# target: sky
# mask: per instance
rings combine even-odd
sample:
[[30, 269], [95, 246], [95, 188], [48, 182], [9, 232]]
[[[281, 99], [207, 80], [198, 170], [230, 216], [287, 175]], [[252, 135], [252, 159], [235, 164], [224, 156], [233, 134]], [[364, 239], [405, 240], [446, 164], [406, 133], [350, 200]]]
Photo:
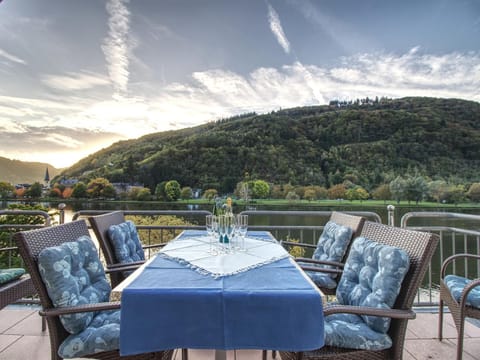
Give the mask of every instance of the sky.
[[188, 127], [248, 112], [265, 113], [284, 108], [327, 104], [332, 100], [354, 100], [358, 98], [421, 96], [464, 99], [480, 102], [480, 0], [156, 0], [0, 0], [0, 156], [17, 160], [47, 162], [56, 167], [66, 167], [118, 140], [135, 138], [151, 133]]

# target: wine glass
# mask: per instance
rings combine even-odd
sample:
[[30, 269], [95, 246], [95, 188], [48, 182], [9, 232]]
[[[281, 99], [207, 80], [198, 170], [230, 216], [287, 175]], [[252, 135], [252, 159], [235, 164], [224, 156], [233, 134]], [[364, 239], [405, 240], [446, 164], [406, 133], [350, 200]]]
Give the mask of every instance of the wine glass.
[[246, 251], [245, 240], [248, 228], [248, 215], [246, 215], [238, 214], [236, 218], [236, 223], [237, 231], [240, 237], [240, 245], [239, 247], [241, 251]]
[[228, 244], [226, 235], [227, 231], [227, 217], [224, 215], [219, 215], [218, 218], [218, 229], [220, 246], [221, 252], [226, 252]]
[[231, 214], [225, 216], [225, 232], [224, 243], [226, 243], [226, 247], [233, 252], [234, 248], [234, 244], [235, 224], [235, 217]]
[[217, 216], [213, 215], [207, 215], [206, 218], [206, 229], [209, 239], [210, 248], [210, 252], [213, 256], [218, 254], [217, 249], [217, 244], [218, 235], [217, 237], [218, 229], [218, 221]]

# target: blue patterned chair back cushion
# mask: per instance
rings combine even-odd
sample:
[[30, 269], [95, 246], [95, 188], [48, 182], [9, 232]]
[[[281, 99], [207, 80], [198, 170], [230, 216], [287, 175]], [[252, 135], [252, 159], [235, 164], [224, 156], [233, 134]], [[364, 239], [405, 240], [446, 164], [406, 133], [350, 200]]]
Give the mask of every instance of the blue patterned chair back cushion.
[[[472, 280], [467, 278], [456, 275], [451, 274], [446, 276], [444, 280], [446, 286], [449, 290], [452, 295], [457, 302], [460, 302], [460, 298], [464, 289]], [[473, 307], [480, 309], [480, 285], [471, 290], [467, 297], [466, 304]]]
[[117, 261], [121, 263], [127, 263], [145, 260], [144, 250], [140, 241], [136, 227], [132, 221], [126, 220], [128, 221], [115, 225], [111, 225], [108, 230], [108, 235], [113, 246]]
[[[337, 224], [332, 221], [328, 221], [325, 226], [317, 244], [317, 246], [313, 254], [312, 258], [316, 260], [340, 262], [344, 256], [350, 242], [352, 236], [353, 230], [349, 227]], [[332, 276], [336, 276], [336, 274], [328, 274]]]
[[[100, 261], [93, 241], [87, 236], [83, 236], [72, 242], [67, 242], [57, 246], [43, 249], [39, 254], [38, 265], [40, 273], [54, 307], [63, 307], [108, 301], [110, 296], [111, 288], [105, 274], [103, 266]], [[95, 313], [94, 312], [68, 315], [63, 315], [59, 318], [66, 330], [73, 335], [82, 331], [91, 323]]]
[[0, 285], [4, 284], [17, 279], [21, 277], [25, 273], [25, 269], [21, 268], [11, 268], [7, 269], [1, 269], [0, 272]]
[[[332, 221], [328, 221], [325, 226], [322, 233], [318, 241], [317, 246], [313, 254], [312, 258], [316, 260], [341, 262], [344, 256], [353, 235], [353, 230], [349, 227], [337, 224]], [[314, 282], [321, 288], [335, 289], [337, 285], [336, 279], [338, 275], [334, 273], [328, 273], [308, 271], [306, 272]], [[330, 265], [305, 263], [299, 262], [300, 265], [313, 266], [323, 268], [334, 268]]]
[[[337, 300], [340, 304], [381, 308], [392, 308], [400, 291], [402, 282], [409, 268], [409, 256], [404, 250], [390, 246], [380, 244], [363, 237], [358, 237], [352, 244], [345, 266], [344, 270], [336, 291]], [[384, 318], [364, 315], [361, 319], [373, 330], [380, 333], [386, 333], [390, 325], [390, 318]]]

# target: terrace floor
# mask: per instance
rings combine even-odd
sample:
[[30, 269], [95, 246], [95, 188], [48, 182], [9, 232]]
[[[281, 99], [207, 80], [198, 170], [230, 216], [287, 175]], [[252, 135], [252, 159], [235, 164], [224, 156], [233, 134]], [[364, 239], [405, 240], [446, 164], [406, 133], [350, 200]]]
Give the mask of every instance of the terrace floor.
[[[50, 359], [50, 348], [48, 336], [48, 331], [41, 333], [41, 320], [37, 313], [38, 308], [22, 305], [10, 305], [0, 311], [0, 360], [22, 360], [26, 359], [45, 360]], [[409, 322], [406, 338], [406, 344], [404, 354], [404, 360], [419, 359], [454, 359], [456, 352], [456, 331], [451, 317], [448, 313], [444, 322], [444, 341], [439, 342], [437, 338], [438, 314], [434, 310], [420, 309], [417, 313], [417, 319]], [[464, 360], [476, 359], [480, 360], [480, 327], [468, 322], [465, 330], [464, 353]], [[261, 359], [261, 351], [227, 351], [227, 360]], [[189, 350], [189, 360], [201, 360], [214, 359], [214, 352], [202, 350]], [[177, 352], [174, 360], [181, 360], [181, 353]]]

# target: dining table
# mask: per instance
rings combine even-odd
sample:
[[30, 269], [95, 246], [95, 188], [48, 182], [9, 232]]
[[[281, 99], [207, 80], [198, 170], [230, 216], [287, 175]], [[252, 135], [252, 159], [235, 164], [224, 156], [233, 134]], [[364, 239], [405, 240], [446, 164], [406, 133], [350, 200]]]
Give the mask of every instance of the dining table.
[[172, 349], [217, 349], [217, 358], [224, 358], [226, 350], [243, 349], [305, 351], [321, 348], [324, 344], [324, 324], [323, 311], [324, 295], [301, 269], [290, 255], [270, 233], [265, 231], [248, 231], [242, 250], [233, 247], [220, 253], [216, 250], [212, 251], [212, 239], [204, 230], [185, 230], [139, 268], [124, 281], [112, 290], [112, 298], [121, 300], [120, 355], [130, 355]]

